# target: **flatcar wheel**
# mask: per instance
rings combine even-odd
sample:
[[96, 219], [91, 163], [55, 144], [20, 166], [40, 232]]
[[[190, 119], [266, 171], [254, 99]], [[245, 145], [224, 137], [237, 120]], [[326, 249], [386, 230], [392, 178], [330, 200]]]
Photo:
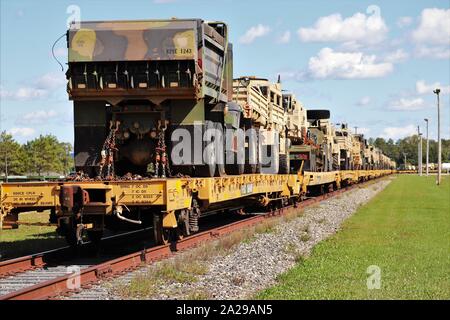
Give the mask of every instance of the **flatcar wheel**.
[[157, 245], [163, 245], [169, 243], [170, 239], [171, 231], [171, 229], [163, 228], [162, 223], [162, 216], [154, 213], [153, 218], [153, 226], [154, 240]]
[[189, 227], [189, 215], [187, 210], [181, 210], [181, 211], [178, 216], [177, 220], [177, 224], [178, 226], [176, 230], [176, 236], [177, 240], [182, 240], [185, 236], [189, 236], [190, 232]]
[[72, 218], [70, 218], [65, 221], [61, 221], [60, 224], [59, 234], [63, 235], [65, 238], [67, 244], [71, 247], [76, 247], [78, 243], [77, 238], [77, 231]]

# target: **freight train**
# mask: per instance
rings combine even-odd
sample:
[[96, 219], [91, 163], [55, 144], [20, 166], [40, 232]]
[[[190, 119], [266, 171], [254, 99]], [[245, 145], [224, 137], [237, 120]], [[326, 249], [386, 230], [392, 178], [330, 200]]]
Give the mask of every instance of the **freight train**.
[[224, 22], [196, 19], [173, 19], [167, 20], [86, 22], [71, 25], [67, 33], [68, 59], [67, 92], [74, 105], [75, 157], [76, 174], [65, 181], [53, 182], [4, 184], [0, 186], [2, 220], [5, 227], [14, 225], [20, 212], [51, 209], [51, 220], [58, 223], [58, 230], [72, 246], [81, 242], [85, 233], [94, 243], [100, 239], [105, 228], [118, 229], [129, 225], [139, 227], [152, 225], [155, 241], [161, 243], [198, 231], [198, 220], [202, 215], [225, 211], [249, 213], [300, 201], [312, 190], [330, 190], [391, 173], [396, 165], [360, 135], [352, 134], [345, 124], [337, 128], [331, 123], [329, 110], [307, 110], [294, 94], [283, 90], [280, 77], [276, 83], [257, 76], [244, 76], [233, 79], [233, 50], [228, 38], [228, 27]]

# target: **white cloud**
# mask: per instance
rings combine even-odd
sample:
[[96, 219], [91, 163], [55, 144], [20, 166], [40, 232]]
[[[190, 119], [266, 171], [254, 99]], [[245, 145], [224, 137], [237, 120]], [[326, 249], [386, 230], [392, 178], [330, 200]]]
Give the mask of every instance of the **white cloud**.
[[15, 128], [11, 128], [8, 132], [12, 135], [14, 136], [25, 137], [29, 137], [35, 134], [35, 129], [27, 127], [19, 127]]
[[426, 94], [431, 95], [436, 88], [438, 88], [441, 90], [441, 94], [449, 94], [450, 92], [450, 85], [444, 86], [446, 85], [441, 85], [440, 82], [437, 82], [429, 84], [422, 80], [416, 82], [416, 92], [419, 94]]
[[47, 73], [39, 77], [34, 81], [34, 85], [39, 89], [49, 90], [57, 88], [65, 85], [66, 81], [66, 79], [64, 73], [60, 72], [61, 73]]
[[286, 31], [279, 37], [278, 42], [284, 44], [288, 43], [290, 42], [291, 34], [289, 30]]
[[8, 91], [6, 90], [2, 91], [1, 96], [3, 98], [15, 100], [29, 100], [42, 98], [47, 96], [48, 92], [46, 90], [30, 87], [21, 87], [15, 91]]
[[258, 26], [254, 26], [247, 30], [245, 34], [244, 35], [240, 37], [239, 41], [244, 44], [249, 44], [253, 42], [256, 38], [265, 36], [266, 35], [271, 31], [270, 27], [260, 24], [256, 25]]
[[409, 26], [413, 22], [413, 18], [408, 16], [404, 16], [397, 19], [397, 26], [401, 28], [402, 28]]
[[439, 59], [450, 59], [450, 9], [426, 8], [421, 13], [419, 26], [412, 32], [412, 38], [416, 44], [415, 52], [418, 57], [425, 57]]
[[426, 107], [426, 104], [423, 98], [400, 98], [400, 99], [392, 101], [391, 100], [390, 107], [392, 110], [405, 111], [411, 111], [418, 110], [422, 109]]
[[385, 62], [396, 63], [402, 62], [406, 60], [409, 56], [403, 49], [397, 49], [396, 51], [388, 53], [385, 57], [384, 60]]
[[450, 59], [450, 48], [447, 46], [434, 46], [418, 45], [415, 50], [415, 52], [416, 56], [420, 57], [438, 59]]
[[0, 86], [0, 99], [19, 100], [30, 100], [48, 97], [52, 92], [54, 90], [58, 88], [64, 88], [66, 81], [65, 77], [63, 73], [47, 73], [31, 81], [28, 81], [27, 85], [20, 87], [13, 91], [5, 89], [3, 86]]
[[425, 43], [443, 45], [450, 45], [450, 9], [427, 8], [423, 10], [421, 14], [419, 26], [413, 31], [412, 36], [415, 41], [419, 43]]
[[388, 127], [384, 128], [381, 134], [382, 137], [386, 139], [400, 139], [405, 137], [410, 136], [416, 133], [417, 127], [411, 124], [410, 125], [399, 127]]
[[337, 13], [327, 16], [319, 18], [312, 28], [302, 28], [298, 29], [298, 34], [301, 40], [305, 42], [343, 42], [347, 43], [347, 47], [352, 43], [354, 48], [356, 43], [369, 44], [375, 44], [385, 40], [388, 29], [383, 19], [379, 14], [375, 13], [371, 15], [367, 15], [357, 12], [353, 16], [343, 19], [341, 15]]
[[46, 111], [44, 110], [37, 110], [39, 111], [35, 111], [22, 115], [17, 121], [18, 124], [41, 124], [45, 123], [49, 120], [58, 116], [57, 112], [53, 110]]
[[369, 96], [365, 96], [361, 98], [357, 103], [358, 106], [364, 106], [368, 105], [371, 101], [371, 98]]
[[310, 58], [308, 67], [310, 77], [320, 79], [330, 78], [337, 79], [352, 79], [375, 78], [382, 77], [393, 71], [393, 63], [385, 62], [376, 63], [376, 55], [366, 55], [361, 52], [336, 52], [329, 48], [324, 48], [317, 54], [319, 55]]

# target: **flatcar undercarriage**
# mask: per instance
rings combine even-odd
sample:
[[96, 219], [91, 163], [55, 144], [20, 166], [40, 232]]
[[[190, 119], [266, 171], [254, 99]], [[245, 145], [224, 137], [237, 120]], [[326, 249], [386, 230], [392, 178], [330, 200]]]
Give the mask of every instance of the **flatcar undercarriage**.
[[3, 227], [15, 227], [20, 212], [51, 210], [51, 220], [58, 223], [58, 232], [66, 237], [68, 244], [77, 245], [87, 237], [94, 242], [99, 241], [105, 229], [116, 230], [127, 228], [153, 227], [155, 242], [160, 244], [192, 234], [199, 230], [198, 222], [201, 217], [209, 214], [226, 211], [239, 214], [249, 214], [266, 211], [302, 201], [307, 196], [338, 189], [344, 186], [391, 174], [392, 170], [357, 170], [353, 171], [309, 172], [286, 175], [253, 174], [208, 178], [164, 178], [131, 180], [46, 182], [32, 183], [7, 183], [0, 186], [1, 211]]

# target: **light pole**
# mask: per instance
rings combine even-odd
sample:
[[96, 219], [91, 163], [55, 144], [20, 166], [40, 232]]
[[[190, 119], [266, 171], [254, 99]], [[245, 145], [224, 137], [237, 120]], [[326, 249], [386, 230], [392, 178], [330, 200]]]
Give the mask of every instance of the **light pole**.
[[436, 180], [437, 185], [440, 185], [441, 179], [441, 147], [440, 128], [440, 109], [439, 96], [440, 90], [441, 89], [437, 88], [433, 91], [437, 96], [437, 102], [438, 120], [437, 118], [438, 124], [437, 123], [438, 129], [438, 163], [437, 182]]
[[424, 120], [426, 123], [426, 176], [430, 175], [429, 174], [429, 138], [428, 129], [429, 119], [425, 118]]
[[422, 133], [420, 133], [420, 128], [418, 125], [418, 138], [419, 142], [418, 143], [418, 170], [419, 176], [422, 176]]

